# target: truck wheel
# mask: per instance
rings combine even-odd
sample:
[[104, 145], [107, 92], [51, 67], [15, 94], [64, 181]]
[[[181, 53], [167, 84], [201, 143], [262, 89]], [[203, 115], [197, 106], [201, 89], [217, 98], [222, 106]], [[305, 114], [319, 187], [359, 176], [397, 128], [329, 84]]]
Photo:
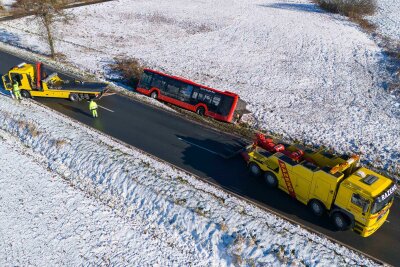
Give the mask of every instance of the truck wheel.
[[156, 99], [158, 98], [158, 93], [155, 91], [153, 91], [150, 96], [151, 98]]
[[31, 93], [30, 95], [29, 91], [25, 90], [21, 90], [21, 96], [25, 98], [31, 98]]
[[204, 116], [205, 115], [205, 111], [204, 107], [198, 107], [196, 111], [197, 114], [201, 116]]
[[269, 171], [266, 171], [264, 175], [264, 179], [266, 183], [269, 187], [276, 188], [278, 186], [278, 182], [277, 178], [275, 174]]
[[319, 217], [322, 216], [325, 211], [324, 205], [319, 201], [314, 199], [309, 202], [309, 207], [312, 213], [317, 216]]
[[249, 169], [251, 175], [255, 177], [259, 177], [262, 173], [262, 171], [260, 167], [256, 163], [252, 162], [248, 165], [248, 169]]
[[350, 227], [350, 221], [347, 216], [344, 215], [340, 212], [335, 212], [334, 214], [333, 212], [331, 219], [333, 224], [337, 230], [344, 231], [349, 229]]
[[79, 101], [79, 96], [77, 94], [73, 93], [69, 95], [69, 97], [70, 101], [75, 102]]

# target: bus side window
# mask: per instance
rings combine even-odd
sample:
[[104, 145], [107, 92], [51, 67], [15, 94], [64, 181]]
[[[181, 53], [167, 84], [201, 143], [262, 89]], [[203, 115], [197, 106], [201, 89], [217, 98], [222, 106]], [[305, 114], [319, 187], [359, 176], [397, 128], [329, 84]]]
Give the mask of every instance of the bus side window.
[[198, 97], [199, 88], [197, 87], [195, 87], [192, 94], [191, 98], [194, 100], [196, 100]]
[[221, 100], [221, 96], [219, 95], [214, 95], [213, 99], [212, 100], [212, 105], [215, 105], [213, 106], [218, 107], [219, 103], [220, 105]]
[[204, 89], [200, 88], [199, 87], [199, 92], [197, 98], [198, 101], [203, 101], [203, 100], [205, 96], [206, 91]]
[[181, 83], [177, 81], [171, 79], [167, 82], [167, 86], [165, 88], [165, 94], [171, 97], [175, 98], [179, 97], [179, 93], [181, 85]]
[[209, 92], [206, 92], [204, 96], [204, 97], [203, 101], [208, 104], [212, 103], [211, 102], [212, 96]]
[[184, 84], [180, 89], [179, 94], [182, 99], [182, 100], [187, 101], [191, 100], [190, 99], [191, 94], [192, 96], [193, 87], [192, 85], [188, 85]]
[[151, 87], [155, 87], [159, 89], [159, 90], [163, 92], [164, 90], [165, 92], [165, 85], [166, 83], [163, 77], [157, 74], [153, 74], [153, 78], [151, 83]]

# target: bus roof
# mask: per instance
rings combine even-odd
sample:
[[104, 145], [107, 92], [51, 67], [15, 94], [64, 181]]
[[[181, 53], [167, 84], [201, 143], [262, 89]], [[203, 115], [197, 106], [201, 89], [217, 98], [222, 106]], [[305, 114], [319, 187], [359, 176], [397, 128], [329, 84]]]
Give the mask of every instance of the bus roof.
[[222, 94], [231, 96], [236, 97], [236, 96], [239, 97], [237, 94], [229, 91], [221, 91], [207, 86], [196, 83], [190, 80], [186, 79], [182, 77], [170, 75], [154, 70], [146, 68], [145, 67], [144, 71], [147, 71], [164, 76], [180, 81], [191, 85], [196, 86], [212, 91]]

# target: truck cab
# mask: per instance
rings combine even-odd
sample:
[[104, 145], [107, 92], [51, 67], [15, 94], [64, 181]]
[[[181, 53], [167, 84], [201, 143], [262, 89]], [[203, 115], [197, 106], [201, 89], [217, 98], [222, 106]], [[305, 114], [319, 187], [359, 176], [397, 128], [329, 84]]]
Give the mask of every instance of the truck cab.
[[22, 96], [27, 98], [32, 97], [46, 97], [70, 99], [72, 101], [77, 101], [85, 99], [87, 100], [101, 97], [107, 90], [108, 84], [106, 83], [91, 82], [71, 80], [63, 80], [56, 72], [44, 77], [41, 67], [41, 62], [35, 65], [24, 63], [22, 63], [10, 69], [8, 73], [2, 76], [3, 84], [5, 89], [11, 91], [12, 89], [12, 84], [14, 81], [18, 82], [19, 87]]
[[[344, 224], [349, 223], [354, 231], [364, 237], [369, 236], [379, 229], [386, 220], [389, 214], [389, 210], [392, 204], [397, 187], [395, 183], [389, 179], [366, 168], [360, 168], [341, 183], [335, 200], [334, 207], [330, 213], [340, 212], [346, 214], [347, 218], [343, 216], [337, 216], [332, 219], [336, 220], [335, 224], [341, 226]], [[342, 219], [349, 220], [343, 222]]]
[[35, 71], [33, 65], [27, 64], [22, 63], [22, 64], [12, 68], [8, 73], [2, 76], [3, 84], [5, 89], [8, 90], [12, 90], [12, 85], [13, 81], [17, 81], [20, 88], [24, 90], [32, 90], [37, 89], [35, 83]]
[[309, 207], [315, 215], [320, 216], [327, 212], [334, 226], [339, 230], [351, 229], [365, 238], [374, 233], [385, 221], [389, 213], [397, 186], [392, 180], [366, 168], [358, 166], [359, 156], [336, 155], [323, 149], [313, 150], [300, 145], [277, 144], [273, 140], [259, 137], [254, 143], [246, 148], [242, 155], [247, 162], [250, 173], [256, 176], [262, 177], [268, 186], [278, 188]]

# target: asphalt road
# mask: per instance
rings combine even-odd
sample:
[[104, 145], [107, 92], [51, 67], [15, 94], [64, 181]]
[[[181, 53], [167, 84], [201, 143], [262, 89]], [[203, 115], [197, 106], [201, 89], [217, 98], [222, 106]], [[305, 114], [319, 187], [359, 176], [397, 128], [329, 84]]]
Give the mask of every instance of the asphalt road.
[[[320, 218], [313, 217], [304, 205], [292, 199], [286, 194], [278, 190], [268, 189], [262, 181], [249, 176], [244, 162], [240, 156], [235, 154], [245, 143], [238, 138], [212, 130], [177, 116], [172, 113], [117, 95], [104, 97], [98, 102], [100, 106], [98, 119], [92, 119], [88, 110], [88, 102], [74, 103], [67, 100], [35, 98], [41, 103], [66, 115], [145, 151], [195, 174], [217, 183], [227, 189], [259, 203], [294, 220], [388, 263], [400, 267], [400, 206], [399, 199], [396, 200], [386, 223], [371, 237], [363, 238], [350, 231], [344, 232], [337, 232], [330, 225], [327, 216]], [[0, 73], [5, 73], [11, 67], [23, 61], [22, 59], [0, 52]]]

